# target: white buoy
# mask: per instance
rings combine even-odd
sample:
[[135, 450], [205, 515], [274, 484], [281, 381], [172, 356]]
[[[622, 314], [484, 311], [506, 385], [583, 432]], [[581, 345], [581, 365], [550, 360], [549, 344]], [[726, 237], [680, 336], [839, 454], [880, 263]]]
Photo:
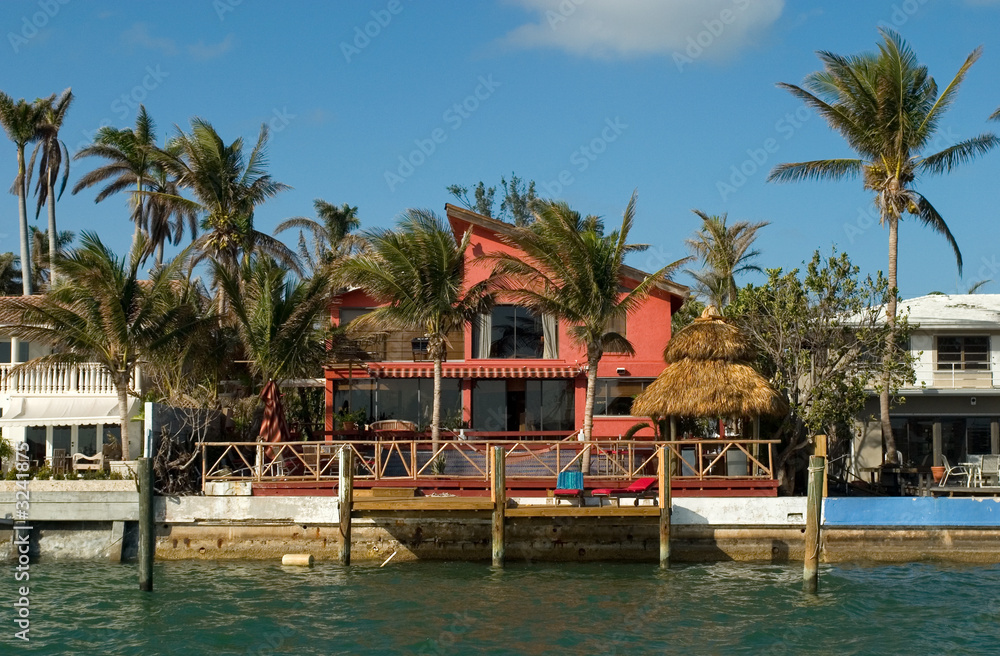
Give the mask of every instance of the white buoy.
[[310, 554], [285, 554], [282, 558], [282, 565], [291, 566], [296, 566], [311, 567], [313, 564], [313, 556]]

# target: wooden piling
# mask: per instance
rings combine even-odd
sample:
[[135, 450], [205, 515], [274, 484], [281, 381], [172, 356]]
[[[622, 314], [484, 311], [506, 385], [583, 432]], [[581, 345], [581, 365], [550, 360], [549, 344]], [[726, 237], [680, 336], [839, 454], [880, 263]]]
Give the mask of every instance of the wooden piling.
[[672, 451], [667, 446], [659, 446], [658, 451], [658, 493], [659, 515], [660, 561], [660, 568], [669, 568], [671, 552], [670, 540], [671, 526], [671, 461]]
[[494, 567], [503, 567], [505, 563], [505, 522], [507, 499], [505, 477], [505, 451], [503, 446], [492, 446], [491, 495], [493, 504], [492, 525], [492, 563]]
[[820, 545], [820, 517], [822, 505], [822, 487], [825, 469], [825, 458], [821, 456], [811, 456], [808, 469], [808, 496], [807, 500], [804, 567], [803, 575], [804, 579], [804, 591], [811, 593], [817, 592], [818, 586], [818, 565]]
[[341, 537], [340, 564], [349, 565], [351, 556], [351, 516], [353, 504], [353, 494], [354, 452], [350, 445], [341, 445], [339, 457], [338, 493], [339, 501], [339, 529]]
[[154, 497], [154, 490], [153, 463], [151, 458], [138, 458], [137, 469], [139, 488], [139, 588], [143, 591], [153, 591], [153, 564], [155, 552], [155, 530], [153, 501]]

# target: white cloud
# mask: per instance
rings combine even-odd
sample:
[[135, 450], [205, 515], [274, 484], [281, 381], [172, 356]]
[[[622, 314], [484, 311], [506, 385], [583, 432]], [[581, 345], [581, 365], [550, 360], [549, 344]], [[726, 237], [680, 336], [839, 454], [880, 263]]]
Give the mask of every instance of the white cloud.
[[527, 9], [538, 14], [537, 21], [519, 26], [504, 37], [503, 42], [517, 48], [558, 48], [575, 55], [602, 59], [681, 54], [693, 42], [703, 50], [698, 56], [709, 58], [723, 58], [754, 42], [782, 13], [785, 0], [515, 0]]
[[214, 44], [206, 44], [204, 40], [200, 40], [195, 44], [187, 46], [188, 53], [195, 59], [200, 60], [214, 59], [229, 51], [234, 44], [235, 40], [234, 34], [230, 33], [221, 42]]
[[174, 40], [168, 38], [158, 37], [153, 37], [150, 33], [148, 27], [145, 23], [139, 22], [134, 24], [122, 34], [123, 39], [125, 43], [131, 46], [137, 46], [146, 49], [158, 51], [166, 55], [174, 55], [179, 51]]

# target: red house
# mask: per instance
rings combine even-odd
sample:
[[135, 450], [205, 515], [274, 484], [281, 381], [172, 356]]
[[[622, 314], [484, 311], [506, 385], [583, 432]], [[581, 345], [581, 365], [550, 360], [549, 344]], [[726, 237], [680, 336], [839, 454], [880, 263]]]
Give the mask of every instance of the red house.
[[[480, 316], [459, 333], [450, 335], [442, 382], [442, 428], [463, 428], [473, 437], [506, 432], [512, 437], [562, 438], [582, 428], [587, 388], [585, 348], [571, 340], [564, 325], [549, 316], [538, 316], [521, 306], [497, 305], [488, 316]], [[327, 430], [333, 430], [334, 414], [342, 410], [365, 411], [367, 422], [386, 419], [408, 420], [423, 428], [430, 423], [433, 383], [432, 363], [426, 359], [426, 342], [420, 333], [396, 333], [373, 337], [364, 343], [365, 357], [355, 361], [332, 363], [325, 370], [326, 386]], [[663, 370], [662, 352], [670, 336], [671, 317], [684, 301], [688, 288], [669, 282], [658, 284], [644, 305], [617, 328], [632, 342], [636, 355], [606, 353], [600, 362], [594, 412], [594, 438], [607, 438], [620, 436], [641, 419], [629, 415], [632, 399]], [[480, 256], [497, 251], [516, 252], [499, 237], [510, 230], [510, 225], [449, 204], [446, 208], [447, 219], [458, 237], [470, 229], [473, 235], [466, 255], [468, 284], [474, 284], [488, 276], [492, 264]], [[361, 290], [352, 290], [334, 300], [332, 322], [342, 326], [379, 304]], [[634, 288], [647, 274], [627, 266], [620, 281], [624, 289]]]

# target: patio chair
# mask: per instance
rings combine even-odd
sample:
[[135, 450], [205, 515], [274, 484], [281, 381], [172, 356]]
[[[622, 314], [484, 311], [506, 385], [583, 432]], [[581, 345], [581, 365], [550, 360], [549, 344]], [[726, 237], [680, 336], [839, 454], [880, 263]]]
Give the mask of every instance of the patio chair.
[[608, 488], [596, 489], [591, 492], [591, 496], [615, 498], [620, 501], [621, 498], [635, 498], [634, 505], [638, 505], [639, 499], [648, 495], [654, 489], [657, 484], [658, 479], [655, 477], [644, 477], [638, 479], [625, 488]]
[[947, 484], [948, 478], [953, 475], [958, 476], [964, 476], [966, 479], [966, 487], [971, 486], [973, 473], [969, 468], [961, 465], [951, 465], [946, 456], [942, 453], [942, 465], [945, 469], [944, 475], [943, 475], [939, 485], [943, 487]]
[[557, 479], [556, 488], [553, 493], [557, 503], [562, 499], [578, 499], [582, 502], [584, 491], [583, 472], [559, 472]]
[[994, 482], [1000, 480], [1000, 455], [991, 454], [983, 455], [981, 466], [979, 470], [979, 485], [984, 486]]
[[93, 471], [103, 471], [105, 466], [105, 458], [103, 452], [92, 456], [88, 456], [80, 452], [72, 454], [72, 467], [74, 472], [78, 472], [86, 470]]

